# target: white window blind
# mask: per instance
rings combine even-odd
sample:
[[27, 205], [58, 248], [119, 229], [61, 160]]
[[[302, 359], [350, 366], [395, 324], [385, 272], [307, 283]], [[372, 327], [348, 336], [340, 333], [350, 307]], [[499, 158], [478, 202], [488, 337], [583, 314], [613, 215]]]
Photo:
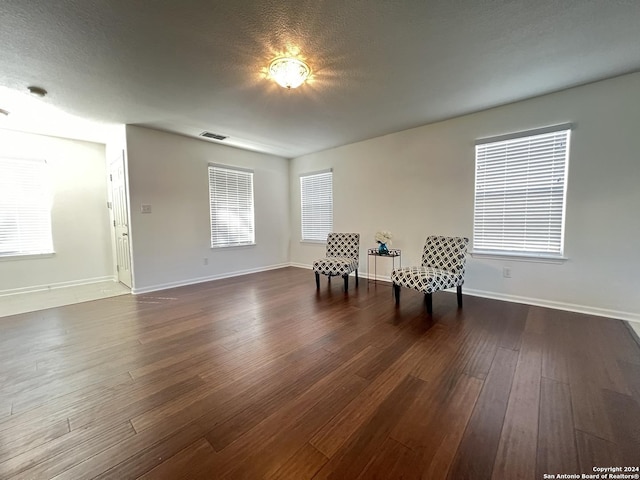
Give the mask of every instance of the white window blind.
[[211, 247], [225, 247], [255, 244], [254, 215], [253, 171], [210, 164], [208, 168], [211, 230]]
[[506, 253], [539, 256], [561, 256], [563, 252], [566, 187], [567, 181], [570, 126], [564, 126], [558, 130], [548, 131], [495, 141], [479, 142], [476, 146], [476, 167], [474, 223], [474, 251], [481, 253]]
[[307, 241], [320, 241], [325, 242], [328, 234], [332, 232], [333, 226], [333, 206], [332, 183], [332, 171], [326, 171], [311, 174], [301, 175], [300, 180], [301, 204], [301, 220], [302, 240]]
[[46, 254], [53, 253], [53, 248], [51, 220], [52, 195], [46, 162], [42, 160], [29, 160], [0, 158], [0, 256], [12, 256]]

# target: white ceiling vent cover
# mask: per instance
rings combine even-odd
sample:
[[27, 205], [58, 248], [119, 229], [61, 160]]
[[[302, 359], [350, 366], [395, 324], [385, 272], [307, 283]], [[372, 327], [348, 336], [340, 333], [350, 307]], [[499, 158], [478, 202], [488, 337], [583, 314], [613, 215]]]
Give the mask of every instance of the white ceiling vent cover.
[[227, 136], [213, 133], [205, 131], [200, 134], [200, 136], [205, 137], [211, 139], [218, 140], [222, 141], [229, 137]]

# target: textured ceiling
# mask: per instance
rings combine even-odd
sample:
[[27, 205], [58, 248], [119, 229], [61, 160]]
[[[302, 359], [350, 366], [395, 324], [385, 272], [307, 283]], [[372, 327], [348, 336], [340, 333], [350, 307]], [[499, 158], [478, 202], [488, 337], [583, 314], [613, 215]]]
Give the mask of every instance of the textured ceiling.
[[[2, 0], [0, 7], [0, 86], [21, 90], [34, 83], [50, 91], [46, 101], [70, 113], [98, 121], [143, 125], [194, 136], [205, 130], [230, 136], [227, 143], [287, 157], [293, 157], [554, 91], [640, 69], [640, 1], [636, 0], [299, 0], [295, 1], [113, 0]], [[290, 92], [265, 79], [262, 70], [274, 56], [289, 48], [297, 48], [313, 69], [312, 82]]]

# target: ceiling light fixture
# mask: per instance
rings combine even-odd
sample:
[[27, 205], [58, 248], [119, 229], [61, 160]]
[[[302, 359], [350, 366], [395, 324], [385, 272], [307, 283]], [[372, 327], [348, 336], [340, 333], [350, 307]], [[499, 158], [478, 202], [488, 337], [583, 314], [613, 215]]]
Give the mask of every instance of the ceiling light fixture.
[[269, 66], [269, 74], [279, 85], [287, 89], [296, 88], [303, 84], [309, 76], [311, 72], [310, 67], [302, 61], [293, 57], [280, 57], [273, 60]]
[[40, 87], [34, 86], [29, 86], [28, 89], [31, 95], [42, 98], [46, 96], [48, 92], [44, 89]]

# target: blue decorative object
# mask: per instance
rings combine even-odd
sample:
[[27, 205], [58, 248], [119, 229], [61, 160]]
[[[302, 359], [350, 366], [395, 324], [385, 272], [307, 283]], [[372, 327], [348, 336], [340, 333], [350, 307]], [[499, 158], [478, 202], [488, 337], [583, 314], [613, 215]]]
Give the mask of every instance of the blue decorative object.
[[389, 251], [387, 245], [384, 243], [379, 243], [378, 251], [379, 255], [388, 255], [389, 253]]

